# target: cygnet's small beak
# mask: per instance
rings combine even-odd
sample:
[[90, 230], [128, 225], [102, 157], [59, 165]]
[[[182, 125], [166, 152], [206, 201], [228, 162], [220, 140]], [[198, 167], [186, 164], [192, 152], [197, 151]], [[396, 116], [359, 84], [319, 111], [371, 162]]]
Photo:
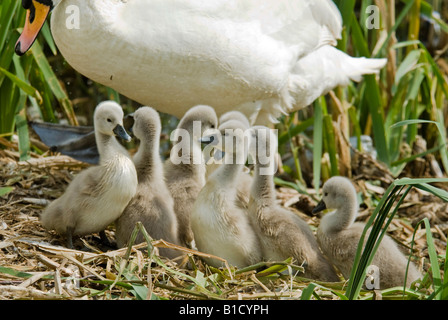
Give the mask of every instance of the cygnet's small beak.
[[315, 215], [320, 212], [326, 209], [326, 205], [324, 201], [323, 200], [319, 202], [317, 206], [313, 209], [312, 214]]
[[215, 139], [216, 141], [217, 139], [215, 135], [209, 135], [207, 136], [206, 136], [199, 138], [199, 142], [203, 144], [208, 144], [206, 145], [214, 143]]
[[221, 150], [216, 149], [216, 151], [213, 156], [215, 160], [219, 161], [223, 159], [225, 154], [225, 152]]
[[121, 138], [127, 142], [131, 141], [132, 139], [126, 131], [122, 125], [118, 124], [113, 130], [114, 134]]

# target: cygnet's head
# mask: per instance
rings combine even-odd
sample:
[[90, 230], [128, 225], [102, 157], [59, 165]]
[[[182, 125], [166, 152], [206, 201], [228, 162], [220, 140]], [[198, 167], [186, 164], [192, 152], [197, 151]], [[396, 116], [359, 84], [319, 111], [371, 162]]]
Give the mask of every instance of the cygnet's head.
[[130, 141], [131, 137], [127, 133], [123, 125], [123, 116], [124, 114], [121, 106], [117, 103], [113, 101], [104, 101], [99, 104], [96, 108], [94, 114], [94, 123], [95, 131], [104, 135], [113, 136], [118, 136], [126, 141]]
[[348, 178], [337, 176], [335, 176], [326, 181], [323, 187], [322, 192], [322, 199], [321, 201], [312, 212], [315, 214], [326, 209], [333, 209], [337, 210], [343, 208], [345, 208], [349, 205], [355, 205], [357, 208], [357, 195], [356, 190], [351, 182]]
[[160, 117], [157, 111], [152, 108], [147, 106], [143, 106], [136, 110], [133, 115], [134, 123], [132, 130], [133, 134], [140, 140], [149, 140], [160, 139], [161, 125]]
[[[226, 157], [236, 158], [236, 164], [244, 164], [247, 158], [248, 142], [247, 135], [248, 131], [248, 127], [243, 123], [237, 120], [229, 120], [219, 126], [219, 133], [216, 135], [214, 135], [214, 140], [211, 144], [217, 151], [217, 153], [222, 153], [218, 156], [218, 160], [226, 155]], [[205, 135], [204, 140], [208, 141], [208, 137]]]
[[249, 128], [250, 126], [249, 120], [248, 119], [242, 112], [234, 110], [230, 111], [229, 111], [221, 115], [219, 119], [219, 123], [220, 125], [230, 120], [237, 120], [241, 122]]
[[215, 111], [212, 107], [205, 105], [199, 105], [194, 107], [187, 111], [179, 123], [177, 129], [187, 130], [194, 141], [198, 141], [203, 135], [209, 133], [210, 130], [216, 130], [218, 121], [217, 116]]
[[250, 137], [250, 144], [249, 153], [252, 158], [256, 164], [267, 165], [275, 163], [275, 158], [277, 151], [278, 143], [278, 139], [275, 131], [267, 127], [263, 126], [255, 126], [250, 129], [251, 132]]

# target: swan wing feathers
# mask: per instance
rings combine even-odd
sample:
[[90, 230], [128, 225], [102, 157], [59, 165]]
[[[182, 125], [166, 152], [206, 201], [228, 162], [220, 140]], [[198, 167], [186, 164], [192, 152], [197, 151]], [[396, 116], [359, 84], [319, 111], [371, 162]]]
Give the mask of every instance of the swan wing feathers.
[[299, 60], [296, 66], [295, 74], [300, 74], [303, 79], [307, 82], [307, 86], [302, 94], [302, 98], [306, 98], [305, 105], [309, 104], [321, 95], [326, 93], [330, 90], [339, 85], [348, 85], [351, 80], [359, 82], [364, 74], [377, 74], [381, 68], [385, 66], [387, 59], [377, 59], [357, 58], [351, 57], [343, 52], [331, 46], [325, 46], [320, 48], [311, 54]]
[[102, 166], [94, 166], [96, 167], [91, 167], [79, 173], [75, 178], [69, 188], [75, 191], [76, 189], [78, 194], [84, 198], [95, 198], [99, 196], [110, 186], [110, 182], [108, 178], [107, 169]]
[[236, 0], [232, 1], [227, 1], [226, 8], [220, 8], [221, 12], [231, 13], [233, 17], [241, 21], [245, 21], [259, 24], [262, 32], [277, 40], [282, 42], [288, 46], [294, 46], [298, 48], [299, 56], [306, 54], [322, 45], [327, 44], [336, 45], [336, 40], [341, 38], [342, 26], [342, 18], [338, 9], [334, 3], [330, 0], [302, 0], [298, 1], [284, 0], [270, 0], [261, 2], [257, 0]]

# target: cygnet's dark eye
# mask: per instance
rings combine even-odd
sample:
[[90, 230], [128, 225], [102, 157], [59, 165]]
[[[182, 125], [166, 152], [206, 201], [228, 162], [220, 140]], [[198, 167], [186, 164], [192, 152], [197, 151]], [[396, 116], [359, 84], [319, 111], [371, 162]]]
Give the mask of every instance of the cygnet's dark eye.
[[111, 122], [110, 123], [113, 121], [109, 118], [107, 118], [107, 122]]
[[215, 125], [212, 124], [211, 127], [213, 129], [215, 129]]
[[326, 192], [325, 191], [324, 196], [328, 196], [328, 192]]

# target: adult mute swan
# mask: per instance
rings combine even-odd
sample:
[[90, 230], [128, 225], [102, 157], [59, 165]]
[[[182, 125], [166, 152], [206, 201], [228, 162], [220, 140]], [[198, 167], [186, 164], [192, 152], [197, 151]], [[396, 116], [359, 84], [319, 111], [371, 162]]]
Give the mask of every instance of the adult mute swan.
[[334, 47], [341, 34], [342, 18], [335, 4], [330, 0], [145, 0], [22, 0], [23, 6], [29, 10], [23, 32], [16, 45], [16, 53], [22, 55], [29, 49], [48, 15], [52, 9], [51, 29], [56, 44], [63, 56], [73, 68], [90, 79], [112, 88], [143, 105], [150, 105], [160, 111], [181, 117], [192, 107], [199, 104], [212, 105], [219, 115], [231, 110], [240, 110], [254, 123], [261, 124], [276, 120], [281, 115], [307, 106], [320, 96], [339, 85], [347, 85], [350, 80], [359, 81], [363, 74], [377, 73], [386, 63], [385, 59], [352, 58]]

